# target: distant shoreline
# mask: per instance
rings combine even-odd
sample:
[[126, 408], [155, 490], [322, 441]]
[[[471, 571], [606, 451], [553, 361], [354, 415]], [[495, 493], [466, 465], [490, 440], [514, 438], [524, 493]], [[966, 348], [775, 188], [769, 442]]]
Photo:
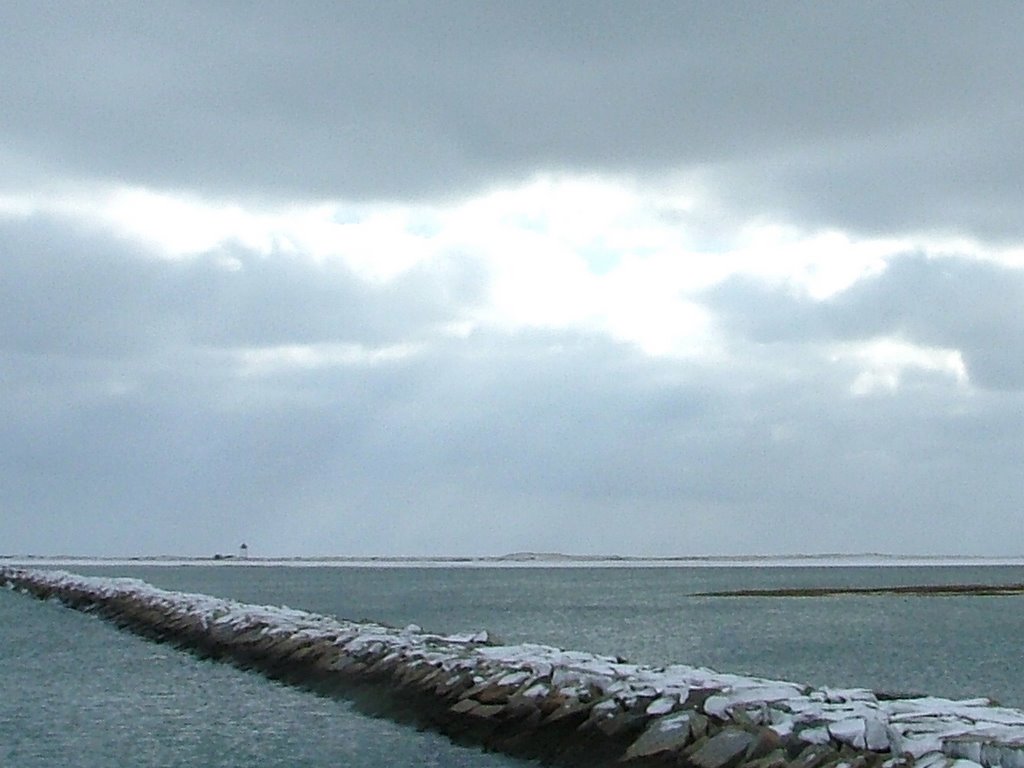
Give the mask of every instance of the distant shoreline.
[[796, 597], [908, 595], [906, 596], [989, 596], [1020, 595], [1024, 594], [1024, 583], [1008, 584], [953, 584], [931, 585], [908, 585], [873, 587], [827, 587], [748, 589], [703, 592], [695, 593], [693, 597]]
[[1024, 566], [1024, 555], [1007, 557], [863, 554], [784, 555], [641, 557], [612, 555], [600, 556], [551, 553], [516, 553], [500, 556], [456, 557], [345, 556], [329, 557], [242, 557], [226, 555], [203, 557], [159, 556], [115, 557], [12, 555], [0, 555], [0, 564], [43, 566], [121, 566], [328, 567], [373, 568], [397, 567], [414, 568], [570, 568], [593, 567], [674, 568], [691, 567], [726, 568], [859, 567], [996, 566]]

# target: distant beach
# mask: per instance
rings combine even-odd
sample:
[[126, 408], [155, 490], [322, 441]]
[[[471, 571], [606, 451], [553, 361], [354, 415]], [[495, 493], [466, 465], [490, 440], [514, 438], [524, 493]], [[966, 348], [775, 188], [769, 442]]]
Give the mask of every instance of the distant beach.
[[876, 553], [844, 554], [661, 556], [594, 555], [519, 552], [494, 556], [344, 556], [272, 557], [221, 555], [194, 557], [173, 555], [112, 557], [64, 555], [0, 555], [0, 564], [44, 566], [127, 566], [134, 565], [178, 567], [187, 566], [362, 567], [463, 568], [484, 567], [569, 568], [592, 567], [662, 568], [683, 567], [789, 568], [796, 567], [881, 567], [1024, 566], [1024, 556], [905, 555]]

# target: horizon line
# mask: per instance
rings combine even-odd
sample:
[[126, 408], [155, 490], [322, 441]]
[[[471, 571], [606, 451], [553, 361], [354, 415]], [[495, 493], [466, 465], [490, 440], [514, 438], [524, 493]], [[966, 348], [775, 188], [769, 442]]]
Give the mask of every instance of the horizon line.
[[517, 551], [498, 555], [380, 555], [265, 555], [218, 553], [212, 555], [150, 554], [120, 555], [50, 554], [0, 554], [0, 560], [9, 561], [15, 560], [113, 561], [151, 562], [156, 561], [211, 562], [235, 561], [264, 562], [459, 562], [543, 562], [566, 561], [610, 562], [737, 562], [841, 560], [872, 559], [902, 561], [997, 561], [1018, 560], [1024, 562], [1024, 553], [995, 555], [987, 554], [946, 554], [867, 552], [846, 553], [836, 552], [771, 554], [634, 555], [630, 554], [586, 554], [544, 551]]

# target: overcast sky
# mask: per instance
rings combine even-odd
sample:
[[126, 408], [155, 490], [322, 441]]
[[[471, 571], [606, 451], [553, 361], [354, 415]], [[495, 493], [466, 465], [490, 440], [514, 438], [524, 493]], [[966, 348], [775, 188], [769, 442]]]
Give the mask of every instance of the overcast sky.
[[492, 555], [524, 550], [655, 555], [861, 553], [1010, 555], [1024, 553], [1024, 72], [1024, 4], [1017, 2], [608, 2], [122, 3], [6, 1], [0, 16], [0, 554], [207, 555], [248, 543], [252, 555]]

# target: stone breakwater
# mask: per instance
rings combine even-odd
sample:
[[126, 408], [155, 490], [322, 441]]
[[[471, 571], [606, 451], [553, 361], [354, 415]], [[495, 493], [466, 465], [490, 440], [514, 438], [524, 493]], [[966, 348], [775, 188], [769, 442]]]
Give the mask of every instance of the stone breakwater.
[[99, 615], [141, 635], [321, 691], [343, 694], [375, 713], [416, 721], [465, 742], [512, 754], [566, 765], [669, 765], [708, 768], [1024, 768], [1024, 711], [995, 706], [986, 699], [956, 701], [931, 697], [886, 697], [864, 689], [818, 689], [789, 682], [726, 674], [682, 665], [655, 667], [626, 663], [620, 659], [544, 646], [495, 644], [486, 634], [434, 635], [412, 625], [403, 629], [362, 622], [351, 622], [282, 607], [258, 606], [203, 595], [164, 591], [139, 580], [84, 577], [63, 572], [0, 567], [0, 585]]

